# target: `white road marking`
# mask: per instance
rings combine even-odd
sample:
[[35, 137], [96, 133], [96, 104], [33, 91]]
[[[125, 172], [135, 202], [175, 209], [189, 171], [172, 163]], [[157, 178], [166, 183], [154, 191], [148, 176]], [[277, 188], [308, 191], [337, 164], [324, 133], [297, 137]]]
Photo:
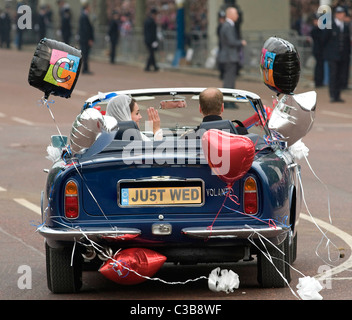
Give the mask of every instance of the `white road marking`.
[[7, 191], [4, 187], [3, 189], [0, 185], [0, 192], [6, 192]]
[[34, 204], [33, 204], [25, 199], [17, 198], [13, 199], [13, 200], [24, 207], [25, 207], [30, 210], [39, 215], [41, 215], [41, 208], [38, 206]]
[[327, 124], [328, 123], [322, 124], [324, 123], [318, 123], [313, 126], [315, 127], [319, 130], [323, 130], [325, 128], [337, 128], [341, 129], [342, 128], [352, 128], [352, 123], [333, 123]]
[[86, 96], [89, 94], [87, 92], [75, 89], [73, 93], [79, 96]]
[[322, 111], [322, 114], [331, 116], [341, 118], [348, 119], [352, 119], [352, 115], [347, 115], [349, 114], [342, 113], [331, 111]]
[[[351, 235], [324, 221], [317, 218], [314, 218], [315, 223], [320, 227], [334, 234], [343, 240], [350, 248], [352, 251], [352, 235]], [[324, 274], [319, 274], [315, 276], [316, 279], [322, 281], [329, 279], [330, 280], [334, 280], [332, 276], [352, 268], [352, 254], [346, 261], [339, 265], [330, 269], [329, 272], [323, 273]], [[305, 220], [314, 223], [311, 217], [305, 214], [301, 214], [300, 217]]]
[[5, 114], [0, 112], [0, 118], [5, 118], [7, 116]]
[[30, 126], [34, 126], [34, 123], [25, 119], [24, 119], [17, 117], [12, 117], [11, 119], [14, 121], [19, 123], [22, 124]]
[[26, 247], [40, 254], [41, 256], [45, 257], [45, 253], [44, 255], [42, 252], [25, 242], [21, 239], [7, 232], [0, 227], [0, 232], [13, 239], [19, 242]]

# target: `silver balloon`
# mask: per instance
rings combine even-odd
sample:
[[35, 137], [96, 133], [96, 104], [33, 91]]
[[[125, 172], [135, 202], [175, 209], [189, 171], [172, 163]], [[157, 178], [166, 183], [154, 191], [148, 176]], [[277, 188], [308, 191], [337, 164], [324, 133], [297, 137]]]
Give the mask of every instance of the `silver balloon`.
[[92, 146], [99, 137], [103, 131], [110, 132], [117, 128], [117, 121], [113, 118], [107, 116], [103, 116], [99, 111], [93, 108], [91, 108], [83, 111], [76, 119], [72, 126], [71, 132], [70, 139], [71, 150], [73, 154], [82, 154], [88, 149]]
[[306, 93], [294, 95], [285, 95], [278, 103], [273, 112], [269, 121], [269, 128], [279, 134], [281, 140], [287, 143], [288, 148], [294, 144], [308, 134], [308, 133], [312, 128], [314, 123], [317, 101], [317, 96], [316, 92], [312, 91]]

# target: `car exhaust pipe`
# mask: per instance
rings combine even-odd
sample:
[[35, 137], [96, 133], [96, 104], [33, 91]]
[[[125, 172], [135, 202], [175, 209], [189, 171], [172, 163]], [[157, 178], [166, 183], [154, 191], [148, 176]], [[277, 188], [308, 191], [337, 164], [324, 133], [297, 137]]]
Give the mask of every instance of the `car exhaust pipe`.
[[109, 247], [103, 247], [99, 253], [97, 254], [99, 259], [104, 262], [108, 260], [108, 259], [114, 255], [113, 250]]
[[92, 261], [96, 256], [97, 255], [93, 247], [91, 246], [87, 247], [86, 246], [86, 250], [85, 253], [82, 253], [82, 256], [85, 260]]

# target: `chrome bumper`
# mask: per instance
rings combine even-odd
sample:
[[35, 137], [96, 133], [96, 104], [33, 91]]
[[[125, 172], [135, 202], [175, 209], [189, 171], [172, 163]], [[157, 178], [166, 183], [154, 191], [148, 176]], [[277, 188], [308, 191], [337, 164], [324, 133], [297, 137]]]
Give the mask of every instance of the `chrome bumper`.
[[284, 235], [290, 230], [288, 228], [276, 227], [270, 227], [266, 226], [264, 227], [252, 226], [254, 227], [249, 226], [249, 227], [215, 227], [211, 229], [207, 228], [200, 227], [196, 228], [186, 228], [182, 230], [183, 234], [191, 238], [202, 239], [217, 239], [215, 238], [224, 239], [246, 239], [250, 236], [253, 236], [254, 239], [256, 239], [261, 235], [267, 238], [273, 238]]
[[[99, 229], [95, 228], [79, 229], [54, 229], [44, 225], [37, 229], [38, 233], [48, 240], [59, 241], [66, 241], [70, 242], [84, 239], [88, 237], [91, 241], [98, 241], [104, 239], [114, 241], [123, 241], [137, 237], [141, 234], [141, 230], [132, 228], [118, 228], [114, 229], [108, 228]], [[205, 227], [185, 228], [181, 230], [182, 234], [190, 238], [201, 239], [247, 239], [250, 235], [255, 239], [259, 238], [258, 234], [263, 236], [266, 238], [284, 237], [289, 230], [289, 228], [277, 227], [271, 227], [265, 226], [261, 227], [255, 226], [248, 226], [246, 227], [215, 227], [211, 229]]]
[[93, 241], [97, 241], [103, 239], [110, 239], [114, 241], [120, 240], [122, 241], [130, 237], [136, 237], [141, 234], [141, 230], [137, 229], [128, 228], [104, 229], [96, 229], [92, 228], [88, 229], [54, 229], [44, 225], [37, 229], [37, 232], [44, 237], [49, 240], [58, 241], [69, 241], [69, 242], [83, 239], [87, 237]]

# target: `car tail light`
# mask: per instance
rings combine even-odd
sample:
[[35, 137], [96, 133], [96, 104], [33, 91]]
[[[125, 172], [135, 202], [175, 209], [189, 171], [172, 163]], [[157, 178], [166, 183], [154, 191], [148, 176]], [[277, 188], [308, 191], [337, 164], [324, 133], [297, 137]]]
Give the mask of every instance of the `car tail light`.
[[256, 180], [252, 177], [248, 177], [245, 181], [244, 188], [244, 210], [246, 214], [248, 214], [253, 215], [258, 213], [258, 193]]
[[65, 187], [65, 216], [69, 219], [74, 219], [78, 218], [79, 214], [79, 205], [78, 188], [77, 183], [73, 181], [68, 181]]

